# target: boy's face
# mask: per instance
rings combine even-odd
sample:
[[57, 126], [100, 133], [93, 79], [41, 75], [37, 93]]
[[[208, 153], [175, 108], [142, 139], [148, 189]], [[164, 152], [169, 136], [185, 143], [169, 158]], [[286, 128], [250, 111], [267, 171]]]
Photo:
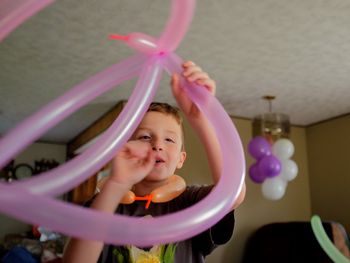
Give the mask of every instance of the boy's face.
[[148, 176], [143, 180], [152, 181], [161, 181], [166, 179], [170, 176], [174, 174], [175, 170], [181, 168], [186, 158], [186, 152], [182, 151], [182, 133], [181, 126], [177, 122], [173, 116], [159, 112], [151, 111], [146, 113], [139, 126], [131, 138], [134, 140], [139, 140], [146, 143], [149, 143], [155, 154], [156, 161], [152, 170]]

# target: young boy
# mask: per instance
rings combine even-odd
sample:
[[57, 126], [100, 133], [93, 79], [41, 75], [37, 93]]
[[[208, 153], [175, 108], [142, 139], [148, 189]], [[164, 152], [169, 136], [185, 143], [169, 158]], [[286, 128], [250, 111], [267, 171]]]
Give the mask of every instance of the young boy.
[[[119, 205], [125, 195], [131, 191], [136, 196], [146, 196], [160, 189], [166, 189], [171, 183], [175, 170], [181, 168], [186, 158], [184, 147], [182, 120], [177, 109], [167, 104], [157, 103], [152, 103], [148, 111], [130, 140], [119, 152], [114, 159], [111, 176], [106, 180], [101, 191], [93, 201], [91, 207], [98, 210], [111, 213], [115, 212], [132, 216], [157, 216], [181, 210], [194, 204], [203, 198], [209, 193], [213, 186], [189, 187], [170, 194], [171, 198], [167, 198], [166, 202], [151, 203], [149, 208], [145, 207], [144, 202], [135, 202]], [[71, 239], [64, 254], [64, 262], [74, 263], [101, 262], [174, 262], [182, 263], [187, 262], [204, 262], [204, 258], [218, 245], [228, 242], [232, 235], [234, 224], [234, 214], [231, 212], [211, 228], [195, 237], [174, 244], [160, 245], [148, 249], [131, 246], [103, 246], [103, 242]], [[173, 94], [184, 114], [204, 144], [213, 178], [214, 184], [219, 180], [221, 168], [221, 153], [213, 129], [198, 109], [190, 100], [182, 89], [178, 75], [173, 74], [171, 84]], [[195, 83], [205, 87], [214, 95], [216, 87], [215, 82], [199, 67], [189, 60], [183, 64], [183, 77], [189, 82]], [[239, 206], [245, 195], [245, 186], [232, 209], [232, 210]]]

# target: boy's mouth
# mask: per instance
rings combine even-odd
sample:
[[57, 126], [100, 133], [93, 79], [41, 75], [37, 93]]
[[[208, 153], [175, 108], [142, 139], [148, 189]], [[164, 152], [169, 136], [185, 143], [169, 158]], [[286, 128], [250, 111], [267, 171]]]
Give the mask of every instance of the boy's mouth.
[[156, 164], [160, 163], [164, 163], [164, 160], [163, 160], [159, 158], [158, 160], [157, 158], [155, 162]]

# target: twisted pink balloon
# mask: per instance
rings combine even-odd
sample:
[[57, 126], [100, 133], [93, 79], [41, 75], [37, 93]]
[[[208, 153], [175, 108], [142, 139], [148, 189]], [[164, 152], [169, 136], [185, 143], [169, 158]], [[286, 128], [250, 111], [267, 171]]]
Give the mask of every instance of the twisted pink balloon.
[[[203, 200], [194, 206], [174, 214], [164, 216], [151, 220], [104, 214], [93, 210], [58, 201], [49, 197], [63, 193], [75, 187], [97, 171], [115, 155], [118, 150], [128, 139], [137, 127], [155, 94], [163, 69], [170, 73], [181, 72], [181, 59], [172, 53], [180, 43], [191, 21], [195, 5], [195, 0], [173, 0], [170, 17], [162, 34], [156, 39], [141, 33], [132, 33], [122, 39], [129, 45], [141, 53], [112, 66], [81, 83], [25, 120], [4, 136], [0, 142], [0, 167], [5, 164], [49, 129], [69, 115], [98, 96], [126, 80], [139, 75], [137, 84], [126, 106], [116, 121], [97, 141], [79, 156], [64, 164], [37, 177], [13, 183], [10, 185], [0, 184], [0, 210], [5, 213], [31, 223], [45, 226], [68, 235], [118, 244], [133, 244], [143, 246], [182, 240], [199, 233], [210, 227], [218, 221], [230, 210], [242, 187], [244, 179], [245, 164], [242, 146], [237, 132], [230, 119], [217, 100], [204, 89], [198, 89], [184, 86], [189, 95], [215, 128], [223, 154], [223, 166], [222, 177], [213, 191]], [[53, 1], [51, 0], [0, 0], [0, 10], [7, 10], [0, 13], [0, 40], [26, 19]]]

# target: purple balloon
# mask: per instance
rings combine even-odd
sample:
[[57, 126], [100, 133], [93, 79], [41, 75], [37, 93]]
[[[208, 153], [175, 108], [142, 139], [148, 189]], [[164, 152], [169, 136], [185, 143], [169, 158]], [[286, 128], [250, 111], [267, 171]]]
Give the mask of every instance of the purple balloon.
[[249, 169], [249, 175], [252, 181], [256, 183], [261, 183], [267, 178], [262, 174], [261, 174], [258, 168], [258, 163], [254, 163], [256, 164], [251, 165]]
[[259, 171], [263, 176], [271, 178], [277, 176], [281, 171], [281, 164], [277, 157], [276, 157], [273, 155], [269, 155], [264, 157], [258, 162], [258, 167]]
[[248, 150], [252, 157], [253, 157], [258, 160], [259, 160], [265, 156], [270, 155], [271, 155], [271, 146], [267, 140], [263, 137], [259, 136], [254, 138], [250, 141], [250, 142], [248, 146]]

